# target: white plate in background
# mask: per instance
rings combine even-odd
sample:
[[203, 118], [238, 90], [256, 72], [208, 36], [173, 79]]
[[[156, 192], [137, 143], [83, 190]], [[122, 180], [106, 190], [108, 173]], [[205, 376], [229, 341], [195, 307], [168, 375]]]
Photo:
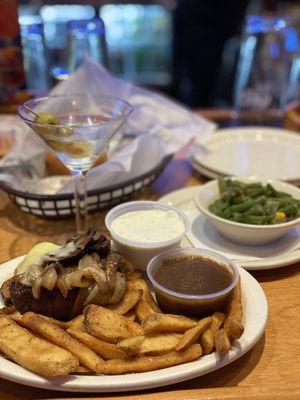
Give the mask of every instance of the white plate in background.
[[203, 149], [195, 147], [191, 149], [191, 155], [192, 159], [200, 168], [204, 168], [204, 173], [215, 174], [220, 174], [228, 176], [254, 176], [258, 178], [266, 178], [290, 181], [297, 181], [300, 177], [300, 134], [283, 129], [253, 126], [249, 127], [227, 128], [218, 130], [203, 144]]

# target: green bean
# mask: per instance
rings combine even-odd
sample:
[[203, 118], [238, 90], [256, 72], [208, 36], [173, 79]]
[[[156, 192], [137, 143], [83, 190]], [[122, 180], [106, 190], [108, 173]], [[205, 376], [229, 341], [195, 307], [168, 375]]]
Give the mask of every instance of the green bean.
[[271, 215], [271, 214], [275, 214], [275, 213], [279, 208], [279, 204], [275, 202], [267, 201], [264, 207], [266, 214]]
[[232, 186], [240, 190], [244, 190], [247, 186], [247, 184], [237, 180], [232, 180], [234, 181], [231, 181]]
[[[269, 183], [265, 186], [258, 182], [245, 183], [234, 179], [219, 177], [218, 181], [220, 194], [220, 198], [213, 202], [209, 207], [210, 211], [219, 217], [243, 223], [256, 224], [273, 224], [288, 221], [295, 218], [300, 217], [300, 200], [293, 198], [290, 194], [278, 191]], [[276, 214], [280, 212], [283, 214]]]
[[232, 220], [236, 222], [241, 222], [242, 220], [243, 215], [242, 213], [234, 212], [232, 216]]
[[263, 206], [259, 205], [254, 205], [244, 212], [244, 215], [265, 215], [265, 210]]
[[288, 205], [291, 201], [291, 199], [287, 197], [270, 197], [269, 196], [268, 201], [270, 204], [271, 202], [275, 204], [275, 203], [280, 207], [282, 207]]
[[218, 182], [219, 190], [221, 194], [226, 191], [228, 185], [227, 184], [228, 181], [223, 178], [225, 177], [219, 176], [218, 178]]
[[274, 196], [275, 197], [277, 197], [281, 198], [279, 197], [287, 198], [291, 198], [293, 197], [289, 194], [285, 193], [281, 191], [275, 191]]
[[224, 202], [220, 199], [216, 201], [209, 206], [209, 210], [213, 213], [217, 215], [222, 214], [223, 210], [228, 206], [228, 203]]
[[277, 193], [276, 191], [271, 184], [268, 183], [265, 188], [266, 194], [268, 196], [272, 196], [276, 194]]
[[220, 216], [223, 218], [227, 219], [231, 219], [232, 215], [232, 211], [228, 208], [227, 209], [226, 208]]
[[250, 183], [248, 184], [244, 184], [246, 189], [249, 190], [254, 189], [258, 189], [262, 188], [262, 184], [260, 183]]
[[249, 200], [244, 203], [239, 204], [230, 206], [231, 211], [234, 212], [242, 212], [248, 210], [253, 204], [252, 200]]
[[296, 216], [298, 212], [298, 208], [296, 204], [297, 203], [291, 203], [285, 207], [279, 208], [279, 210], [277, 211], [284, 212], [287, 217], [294, 216]]
[[266, 217], [264, 216], [248, 215], [244, 215], [242, 218], [242, 222], [250, 224], [261, 225], [265, 224], [266, 220]]
[[252, 198], [257, 198], [257, 197], [265, 194], [265, 189], [263, 188], [258, 188], [256, 189], [252, 189], [248, 190], [247, 188], [246, 193], [246, 194]]
[[258, 204], [263, 205], [266, 203], [267, 199], [266, 195], [263, 194], [263, 195], [257, 197], [253, 199], [254, 204]]
[[241, 195], [231, 199], [231, 205], [240, 204], [246, 202], [246, 201], [251, 200], [249, 196]]

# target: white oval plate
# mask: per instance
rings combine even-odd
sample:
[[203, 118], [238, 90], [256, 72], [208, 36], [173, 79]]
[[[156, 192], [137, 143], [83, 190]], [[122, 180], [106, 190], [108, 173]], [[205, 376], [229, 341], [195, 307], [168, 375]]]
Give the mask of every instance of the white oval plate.
[[[162, 197], [159, 201], [166, 203], [178, 208], [186, 213], [191, 223], [191, 215], [193, 222], [195, 213], [199, 216], [197, 223], [197, 227], [193, 234], [201, 244], [196, 247], [202, 247], [222, 253], [239, 265], [248, 270], [263, 270], [283, 267], [300, 261], [300, 248], [296, 249], [300, 240], [300, 228], [295, 228], [278, 240], [268, 245], [262, 246], [248, 246], [235, 243], [223, 237], [204, 216], [200, 212], [196, 206], [194, 200], [195, 196], [201, 185], [199, 185], [178, 190], [170, 193]], [[189, 232], [184, 240], [184, 246], [188, 241], [190, 246], [194, 246], [189, 234]]]
[[[109, 376], [82, 376], [76, 375], [52, 379], [48, 379], [35, 374], [0, 356], [0, 377], [11, 381], [30, 386], [53, 390], [64, 391], [70, 391], [86, 393], [89, 392], [115, 392], [139, 390], [159, 387], [176, 383], [191, 379], [203, 375], [220, 368], [232, 362], [240, 357], [253, 347], [263, 334], [267, 320], [268, 308], [266, 297], [260, 285], [251, 275], [241, 268], [239, 268], [242, 283], [244, 314], [244, 323], [245, 329], [241, 338], [235, 342], [229, 353], [222, 359], [215, 353], [203, 357], [196, 361], [177, 366], [150, 372], [143, 373]], [[0, 266], [0, 284], [12, 275], [15, 268], [23, 257], [19, 257]]]
[[231, 128], [221, 129], [217, 131], [204, 144], [206, 151], [192, 151], [192, 157], [196, 163], [210, 173], [214, 173], [232, 176], [239, 175], [250, 176], [254, 176], [258, 178], [270, 178], [291, 181], [297, 181], [300, 177], [300, 135], [294, 132], [282, 129], [261, 127], [241, 127], [237, 128]]
[[217, 179], [219, 174], [215, 172], [209, 170], [205, 168], [201, 165], [192, 157], [190, 158], [190, 162], [193, 168], [199, 173], [205, 177], [212, 179]]

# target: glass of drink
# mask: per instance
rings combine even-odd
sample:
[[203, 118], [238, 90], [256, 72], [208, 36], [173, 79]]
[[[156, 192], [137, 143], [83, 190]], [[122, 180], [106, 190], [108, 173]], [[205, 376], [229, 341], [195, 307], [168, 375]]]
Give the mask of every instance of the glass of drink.
[[67, 95], [37, 98], [25, 102], [18, 110], [19, 115], [50, 148], [71, 172], [75, 182], [75, 204], [77, 232], [84, 233], [87, 229], [87, 210], [85, 177], [87, 172], [106, 149], [110, 141], [134, 108], [124, 100], [96, 95], [75, 95]]
[[88, 55], [92, 58], [106, 67], [108, 67], [108, 56], [106, 42], [104, 23], [101, 18], [96, 18], [89, 20], [79, 20], [69, 21], [67, 28], [68, 54], [68, 70], [71, 72], [79, 67]]
[[290, 71], [293, 55], [293, 50], [289, 44], [289, 27], [284, 19], [266, 16], [258, 16], [250, 16], [247, 18], [241, 45], [238, 67], [235, 85], [234, 102], [234, 108], [236, 112], [244, 111], [253, 112], [257, 115], [269, 112], [280, 113], [282, 112], [287, 100], [287, 90]]

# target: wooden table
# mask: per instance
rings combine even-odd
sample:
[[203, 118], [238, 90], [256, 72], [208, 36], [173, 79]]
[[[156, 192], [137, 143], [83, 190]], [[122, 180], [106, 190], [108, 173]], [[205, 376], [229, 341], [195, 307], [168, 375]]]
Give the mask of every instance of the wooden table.
[[[300, 272], [298, 264], [281, 269], [253, 272], [253, 276], [260, 282], [267, 296], [269, 305], [269, 317], [265, 333], [258, 343], [246, 354], [238, 360], [219, 370], [195, 379], [168, 387], [135, 393], [117, 394], [90, 395], [47, 391], [23, 386], [0, 379], [0, 400], [40, 399], [59, 398], [63, 399], [80, 398], [97, 398], [105, 400], [119, 398], [123, 400], [152, 400], [155, 395], [155, 400], [235, 400], [239, 399], [250, 400], [300, 400]], [[23, 213], [7, 200], [0, 204], [0, 263], [24, 254], [37, 242], [46, 240], [63, 241], [66, 236], [74, 230], [74, 224], [72, 220], [53, 222], [46, 221]], [[151, 187], [138, 195], [139, 199], [157, 199], [164, 194], [183, 187], [198, 184], [204, 180], [194, 175], [185, 154], [183, 153], [174, 158], [163, 173]], [[93, 221], [98, 227], [103, 228], [103, 213], [93, 214]], [[209, 116], [217, 120], [228, 119], [228, 112], [221, 115], [209, 112]]]

